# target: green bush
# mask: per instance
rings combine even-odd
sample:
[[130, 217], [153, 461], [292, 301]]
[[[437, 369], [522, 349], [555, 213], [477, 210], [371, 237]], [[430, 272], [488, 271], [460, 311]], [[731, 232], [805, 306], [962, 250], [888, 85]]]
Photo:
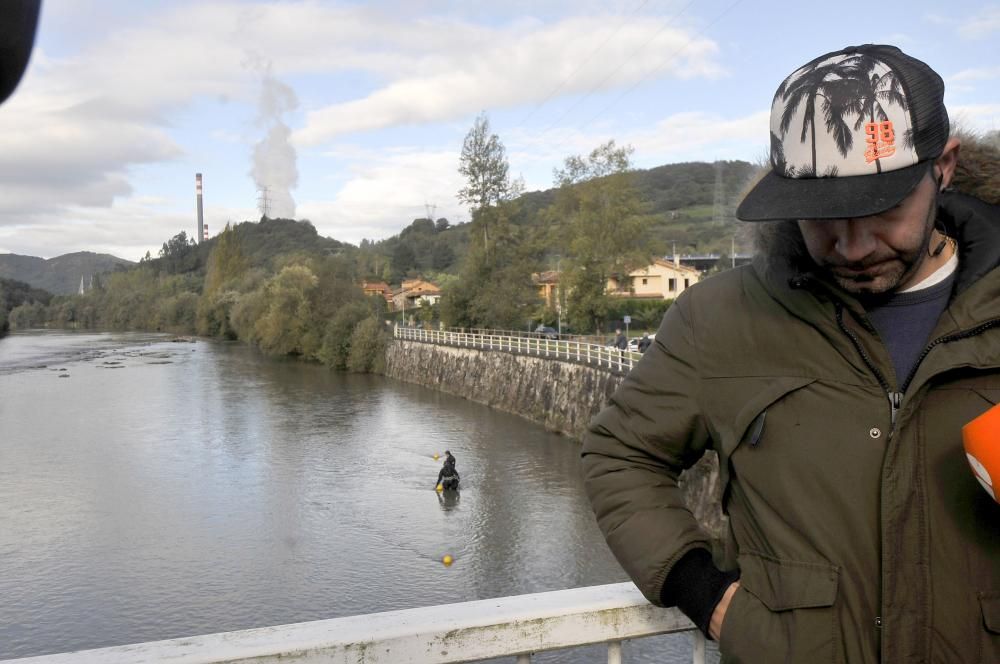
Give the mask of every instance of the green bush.
[[372, 317], [363, 320], [357, 324], [351, 336], [349, 356], [346, 367], [352, 372], [365, 373], [384, 373], [385, 365], [385, 353], [387, 342], [387, 336], [380, 321]]
[[673, 304], [674, 300], [644, 299], [626, 299], [611, 299], [608, 315], [608, 320], [617, 326], [626, 314], [632, 318], [630, 328], [636, 330], [654, 330], [658, 328], [668, 308]]
[[351, 302], [340, 308], [329, 321], [326, 326], [325, 331], [318, 355], [320, 361], [331, 368], [342, 370], [347, 368], [350, 355], [351, 345], [355, 329], [359, 322], [369, 316], [369, 308], [366, 302]]

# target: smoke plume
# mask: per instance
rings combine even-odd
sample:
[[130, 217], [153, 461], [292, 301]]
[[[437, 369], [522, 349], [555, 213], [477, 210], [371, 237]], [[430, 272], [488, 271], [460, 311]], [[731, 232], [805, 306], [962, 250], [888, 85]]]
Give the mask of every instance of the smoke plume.
[[283, 121], [282, 114], [295, 110], [299, 104], [293, 89], [274, 78], [269, 67], [262, 69], [261, 90], [258, 108], [258, 123], [266, 130], [266, 136], [254, 146], [251, 174], [261, 197], [267, 200], [267, 216], [274, 218], [294, 218], [296, 205], [290, 192], [298, 183], [297, 154], [290, 141], [291, 130]]

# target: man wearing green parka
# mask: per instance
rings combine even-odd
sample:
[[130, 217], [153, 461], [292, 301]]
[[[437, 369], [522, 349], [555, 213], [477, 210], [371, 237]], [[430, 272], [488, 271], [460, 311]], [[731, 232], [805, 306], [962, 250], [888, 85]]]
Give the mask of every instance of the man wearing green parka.
[[[759, 246], [754, 264], [720, 274], [687, 290], [668, 311], [650, 349], [590, 426], [582, 449], [586, 487], [600, 526], [615, 556], [652, 603], [680, 607], [704, 633], [718, 640], [723, 662], [856, 663], [1000, 663], [1000, 506], [978, 483], [963, 452], [961, 427], [1000, 402], [1000, 207], [953, 190], [961, 144], [951, 135], [940, 76], [925, 64], [890, 46], [864, 45], [822, 55], [791, 74], [777, 89], [771, 111], [771, 170], [743, 200], [736, 215], [755, 224]], [[722, 507], [729, 516], [727, 542], [717, 551], [684, 503], [677, 478], [709, 449], [718, 453]]]

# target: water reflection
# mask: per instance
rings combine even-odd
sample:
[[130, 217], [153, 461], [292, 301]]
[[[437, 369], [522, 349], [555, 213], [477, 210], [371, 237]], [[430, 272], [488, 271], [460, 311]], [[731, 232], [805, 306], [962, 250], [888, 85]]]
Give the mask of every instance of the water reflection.
[[459, 490], [445, 490], [438, 493], [438, 498], [439, 504], [444, 511], [450, 511], [457, 508], [461, 497]]

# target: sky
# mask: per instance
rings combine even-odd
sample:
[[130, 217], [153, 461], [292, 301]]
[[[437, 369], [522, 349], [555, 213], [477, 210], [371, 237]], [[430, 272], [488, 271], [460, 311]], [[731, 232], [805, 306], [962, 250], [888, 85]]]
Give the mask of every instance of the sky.
[[822, 3], [733, 0], [521, 1], [502, 2], [415, 0], [407, 2], [112, 0], [44, 0], [35, 50], [21, 87], [0, 109], [0, 252], [50, 257], [87, 250], [137, 260], [179, 232], [196, 235], [195, 172], [204, 174], [204, 220], [213, 236], [229, 222], [260, 219], [261, 191], [266, 189], [270, 215], [309, 219], [322, 235], [354, 244], [390, 237], [421, 216], [467, 222], [470, 213], [455, 197], [463, 182], [457, 170], [462, 143], [477, 115], [484, 112], [506, 149], [512, 175], [522, 177], [528, 190], [547, 189], [566, 156], [586, 154], [609, 139], [634, 148], [633, 164], [641, 169], [674, 162], [766, 159], [769, 108], [775, 89], [784, 77], [813, 58], [855, 43], [890, 43], [927, 62], [945, 78], [948, 113], [972, 131], [1000, 130], [1000, 2], [852, 1]]

